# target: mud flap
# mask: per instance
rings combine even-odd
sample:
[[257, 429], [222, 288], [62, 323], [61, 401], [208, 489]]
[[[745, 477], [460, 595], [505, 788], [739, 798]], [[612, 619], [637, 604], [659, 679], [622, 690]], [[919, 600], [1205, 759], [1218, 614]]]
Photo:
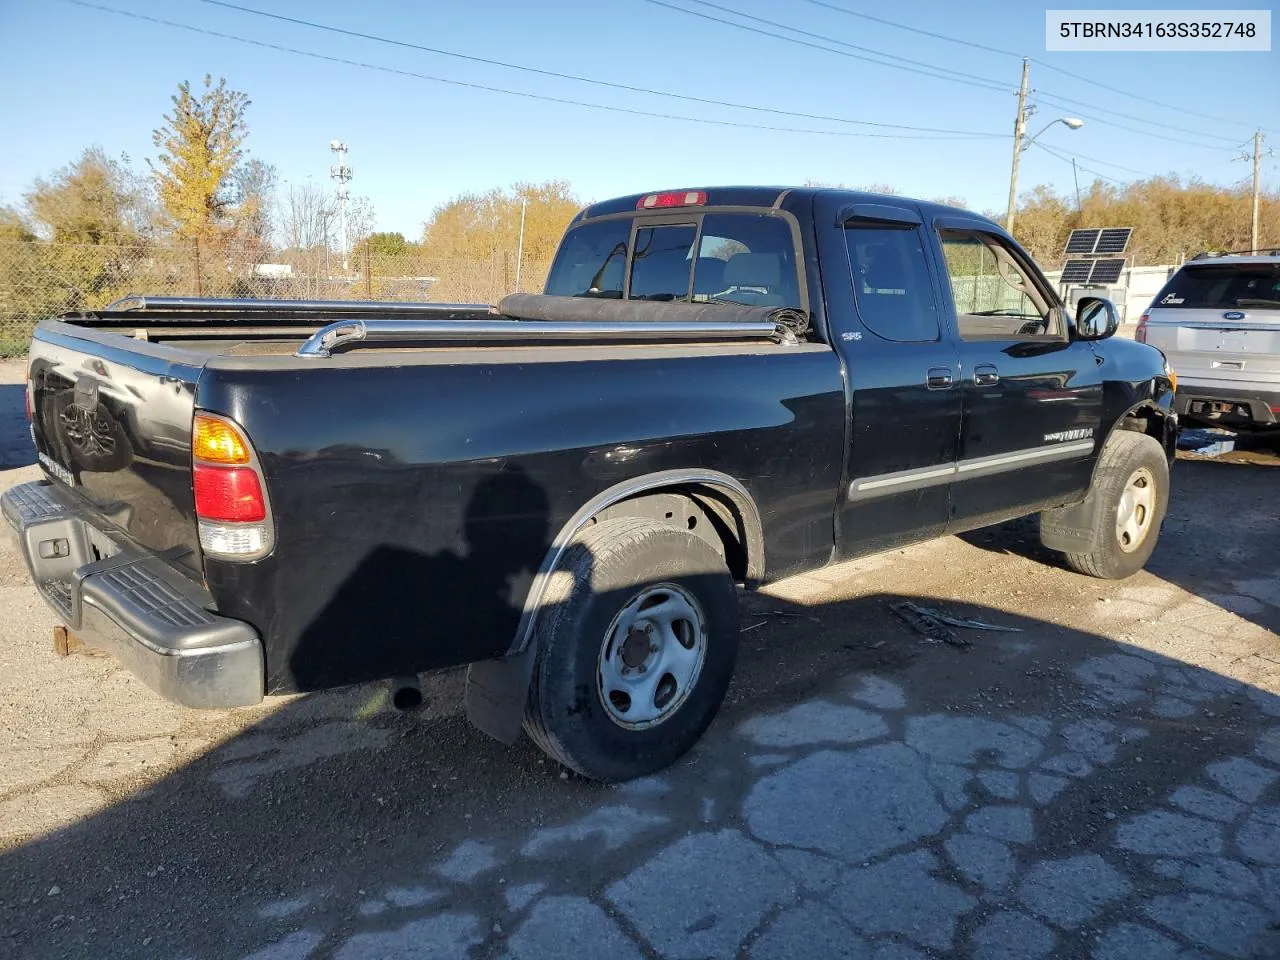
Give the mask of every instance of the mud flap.
[[1040, 516], [1040, 539], [1045, 547], [1065, 553], [1080, 554], [1088, 553], [1095, 548], [1096, 519], [1099, 508], [1097, 497], [1091, 487], [1089, 495], [1079, 503], [1064, 507], [1043, 511]]
[[504, 744], [512, 745], [519, 737], [536, 655], [536, 641], [531, 641], [522, 653], [509, 657], [472, 663], [468, 668], [464, 699], [467, 718], [478, 729]]

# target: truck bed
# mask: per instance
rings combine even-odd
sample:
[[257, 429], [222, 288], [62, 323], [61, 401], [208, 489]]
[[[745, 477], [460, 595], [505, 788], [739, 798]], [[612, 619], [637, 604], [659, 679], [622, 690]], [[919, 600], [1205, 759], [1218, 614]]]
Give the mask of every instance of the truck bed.
[[[842, 368], [828, 344], [804, 341], [746, 308], [738, 325], [672, 320], [669, 305], [630, 305], [642, 322], [592, 325], [591, 321], [514, 321], [487, 313], [469, 320], [389, 320], [362, 317], [366, 338], [332, 345], [335, 352], [298, 355], [305, 341], [334, 324], [332, 317], [229, 318], [78, 315], [41, 323], [30, 351], [34, 432], [41, 461], [59, 491], [84, 505], [90, 520], [127, 546], [153, 555], [199, 587], [218, 616], [249, 624], [263, 643], [266, 691], [312, 689], [501, 656], [515, 640], [527, 591], [557, 532], [584, 503], [630, 478], [673, 469], [739, 478], [767, 510], [768, 566], [776, 575], [828, 558], [846, 427]], [[192, 482], [191, 430], [196, 410], [238, 423], [256, 449], [270, 506], [276, 548], [262, 559], [244, 563], [201, 554]], [[384, 328], [405, 334], [380, 340]]]

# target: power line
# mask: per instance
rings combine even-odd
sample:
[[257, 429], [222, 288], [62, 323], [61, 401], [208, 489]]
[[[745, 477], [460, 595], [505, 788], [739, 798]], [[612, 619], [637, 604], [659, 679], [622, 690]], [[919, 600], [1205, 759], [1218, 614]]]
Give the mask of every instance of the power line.
[[777, 33], [672, 4], [661, 0], [644, 0], [657, 6], [759, 35], [850, 58], [922, 75], [964, 84], [1003, 93], [1011, 92], [1011, 85], [991, 78], [986, 78], [938, 67], [894, 55], [885, 54], [842, 41], [824, 37], [769, 20], [744, 13], [701, 0], [688, 0], [697, 3], [776, 28], [812, 37], [852, 49], [871, 52], [884, 60], [854, 53], [795, 37], [782, 36]]
[[[931, 31], [853, 10], [824, 0], [805, 0], [805, 2], [850, 16], [921, 35], [993, 53], [1014, 57], [1022, 57], [1019, 53]], [[1089, 77], [1081, 75], [1036, 58], [1028, 58], [1034, 63], [1045, 68], [1107, 91], [1185, 114], [1228, 125], [1252, 126], [1243, 122], [1201, 113], [1189, 109], [1184, 105], [1174, 105], [1115, 87]]]
[[[1052, 93], [1037, 91], [1037, 97], [1058, 106], [1081, 107], [1136, 122], [1160, 127], [1166, 130], [1175, 131], [1195, 136], [1215, 139], [1225, 144], [1229, 144], [1232, 138], [1146, 119]], [[1135, 130], [1109, 120], [1100, 120], [1094, 116], [1093, 121], [1125, 129], [1138, 134], [1153, 136], [1163, 136], [1149, 131]], [[1163, 137], [1163, 138], [1209, 149], [1228, 149], [1230, 148], [1211, 144], [1196, 143], [1178, 138]]]
[[[1143, 95], [1132, 93], [1073, 72], [1036, 58], [1031, 58], [1033, 63], [1082, 82], [1088, 83], [1107, 91], [1187, 115], [1227, 125], [1242, 126], [1250, 125], [1238, 120], [1230, 120], [1198, 112], [1181, 105], [1168, 104]], [[1209, 134], [1202, 134], [1208, 136], [1218, 136]]]
[[630, 115], [734, 128], [828, 136], [906, 140], [976, 140], [999, 135], [968, 133], [949, 135], [820, 130], [757, 124], [643, 110], [510, 89], [438, 76], [309, 51], [213, 30], [80, 0], [62, 0], [67, 3], [190, 32], [300, 56], [431, 82], [564, 105], [575, 106]]
[[[857, 55], [797, 38], [783, 35], [676, 5], [662, 0], [644, 0], [649, 3], [685, 14], [768, 37], [892, 68], [1001, 92], [1009, 91], [1009, 86], [998, 80], [941, 67], [904, 57], [884, 53], [747, 13], [706, 0], [684, 0], [766, 26], [882, 57], [894, 62]], [[1150, 120], [1055, 94], [1040, 94], [1045, 100], [1059, 106], [1085, 107], [1098, 113], [1109, 114], [1130, 121], [1188, 134], [1216, 139], [1229, 143], [1231, 138]], [[1149, 131], [1131, 128], [1116, 122], [1086, 115], [1086, 119], [1135, 133], [1208, 149], [1225, 149], [1212, 144], [1200, 143]]]
[[205, 4], [327, 32], [432, 54], [554, 78], [590, 84], [629, 92], [664, 97], [701, 104], [755, 111], [803, 119], [891, 129], [965, 136], [1000, 138], [1005, 134], [957, 130], [878, 122], [793, 111], [659, 90], [498, 60], [362, 32], [261, 10], [222, 0], [198, 0]]
[[[1115, 178], [1088, 167], [1081, 165], [1077, 165], [1079, 170], [1093, 175], [1109, 182], [1122, 186], [1126, 186], [1127, 182]], [[1071, 164], [1072, 160], [1071, 156], [1059, 152], [1037, 141], [1031, 144], [1037, 147], [1064, 162]]]
[[1142, 177], [1149, 176], [1146, 172], [1118, 164], [1111, 161], [1073, 152], [1068, 155], [1072, 156], [1079, 160], [1085, 160], [1103, 165]]
[[806, 2], [847, 15], [908, 31], [914, 33], [959, 44], [984, 51], [1011, 56], [1022, 56], [1014, 52], [934, 32], [856, 11], [822, 0], [804, 0]]

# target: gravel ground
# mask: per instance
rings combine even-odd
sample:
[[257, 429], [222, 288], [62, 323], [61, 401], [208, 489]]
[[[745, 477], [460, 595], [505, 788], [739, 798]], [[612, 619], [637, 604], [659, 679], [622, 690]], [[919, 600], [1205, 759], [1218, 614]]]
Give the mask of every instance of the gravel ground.
[[[1123, 583], [1098, 583], [1062, 570], [1026, 521], [842, 565], [745, 598], [739, 672], [719, 720], [687, 760], [661, 775], [611, 789], [568, 777], [525, 742], [508, 750], [470, 729], [460, 713], [460, 673], [428, 677], [426, 708], [396, 715], [379, 686], [287, 699], [236, 712], [193, 712], [161, 701], [107, 658], [53, 656], [52, 615], [35, 593], [11, 542], [0, 553], [0, 957], [251, 958], [255, 960], [398, 957], [918, 958], [1152, 960], [1280, 958], [1280, 458], [1262, 449], [1221, 459], [1178, 462], [1171, 513], [1149, 570]], [[0, 365], [0, 487], [33, 478], [17, 365]], [[966, 630], [967, 648], [929, 642], [892, 612], [903, 599], [1021, 631]]]

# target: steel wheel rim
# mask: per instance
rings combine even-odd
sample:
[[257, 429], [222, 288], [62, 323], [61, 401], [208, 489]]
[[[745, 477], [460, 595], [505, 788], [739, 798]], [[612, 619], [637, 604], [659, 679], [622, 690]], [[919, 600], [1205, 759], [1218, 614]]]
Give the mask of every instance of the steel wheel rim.
[[1130, 553], [1138, 549], [1145, 541], [1150, 531], [1155, 510], [1155, 479], [1147, 467], [1139, 467], [1130, 475], [1123, 488], [1116, 512], [1116, 539], [1122, 551]]
[[597, 694], [606, 714], [616, 725], [633, 730], [655, 727], [677, 713], [698, 681], [706, 656], [707, 639], [706, 620], [699, 602], [687, 590], [671, 582], [648, 586], [633, 596], [614, 617], [603, 639], [597, 661]]

